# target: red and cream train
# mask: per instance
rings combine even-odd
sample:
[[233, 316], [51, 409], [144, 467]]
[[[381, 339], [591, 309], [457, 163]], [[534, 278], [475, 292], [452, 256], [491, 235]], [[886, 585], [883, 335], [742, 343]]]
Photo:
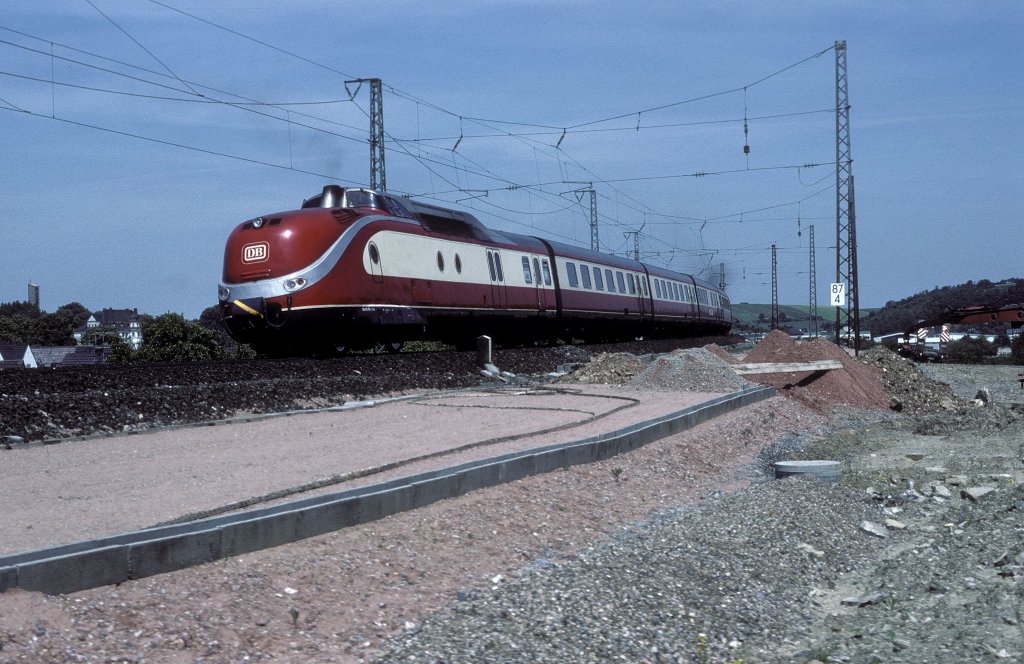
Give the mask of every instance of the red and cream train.
[[490, 230], [470, 214], [369, 190], [328, 185], [298, 210], [268, 215], [244, 222], [232, 231], [226, 245], [218, 301], [232, 337], [266, 355], [304, 355], [375, 346], [397, 351], [405, 340], [436, 339], [464, 347], [481, 334], [490, 335], [499, 345], [572, 338], [599, 341], [649, 336], [691, 336], [728, 332], [732, 322], [730, 304], [724, 292], [699, 279], [635, 261], [533, 237]]

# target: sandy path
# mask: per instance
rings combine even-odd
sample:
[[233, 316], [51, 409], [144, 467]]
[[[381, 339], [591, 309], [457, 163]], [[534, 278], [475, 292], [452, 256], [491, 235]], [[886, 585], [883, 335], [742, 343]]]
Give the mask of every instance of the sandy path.
[[[177, 517], [318, 480], [507, 436], [512, 440], [421, 462], [344, 484], [346, 488], [537, 446], [580, 439], [676, 411], [718, 395], [702, 393], [648, 393], [585, 385], [570, 392], [457, 392], [339, 412], [306, 413], [225, 425], [183, 428], [4, 451], [1, 484], [5, 507], [0, 513], [0, 553], [13, 553], [148, 527]], [[539, 436], [530, 434], [557, 427], [567, 428]], [[324, 490], [338, 490], [342, 485], [336, 484]]]

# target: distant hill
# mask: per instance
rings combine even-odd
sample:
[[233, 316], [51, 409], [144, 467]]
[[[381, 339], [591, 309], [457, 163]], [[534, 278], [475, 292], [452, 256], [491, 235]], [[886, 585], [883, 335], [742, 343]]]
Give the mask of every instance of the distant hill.
[[[771, 304], [737, 303], [733, 302], [732, 309], [734, 320], [741, 326], [767, 329], [771, 321]], [[784, 327], [791, 328], [808, 329], [808, 324], [811, 319], [809, 315], [811, 308], [807, 305], [785, 305], [779, 304], [780, 325]], [[831, 330], [835, 320], [835, 309], [832, 307], [818, 306], [815, 313], [818, 318], [819, 331]], [[867, 314], [878, 310], [874, 309], [861, 309], [861, 317], [862, 321]]]
[[1024, 303], [1024, 279], [1014, 278], [995, 283], [987, 280], [972, 281], [956, 286], [947, 286], [919, 293], [901, 300], [887, 302], [885, 306], [865, 317], [861, 316], [861, 329], [870, 330], [873, 336], [905, 331], [918, 321], [938, 315], [946, 311], [971, 306], [1001, 306]]

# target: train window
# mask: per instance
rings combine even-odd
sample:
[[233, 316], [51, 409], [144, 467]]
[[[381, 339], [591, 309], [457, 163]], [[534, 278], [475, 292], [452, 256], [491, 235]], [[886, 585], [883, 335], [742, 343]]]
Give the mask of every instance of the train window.
[[499, 252], [494, 252], [495, 269], [498, 281], [504, 282], [504, 278], [501, 259]]
[[627, 273], [626, 277], [628, 277], [627, 281], [630, 294], [637, 294], [637, 288], [635, 282], [635, 276], [631, 273]]
[[368, 251], [370, 259], [373, 264], [379, 264], [380, 260], [379, 250], [375, 244], [371, 242], [368, 246]]
[[655, 279], [655, 293], [656, 297], [660, 299], [662, 296], [661, 286], [659, 280]]
[[576, 267], [575, 263], [570, 262], [566, 262], [566, 268], [568, 280], [570, 286], [575, 288], [579, 285]]
[[487, 256], [489, 272], [491, 281], [496, 281], [496, 275], [494, 261], [494, 256], [492, 252], [488, 251]]
[[531, 284], [533, 280], [532, 281], [530, 266], [530, 261], [528, 257], [524, 256], [521, 258], [524, 275], [525, 283]]
[[532, 261], [533, 267], [534, 279], [538, 286], [541, 284], [541, 277], [538, 258], [534, 257]]
[[454, 258], [454, 262], [457, 273], [461, 274], [462, 270], [462, 264], [460, 256], [456, 253]]
[[345, 201], [348, 207], [352, 208], [361, 207], [376, 207], [370, 193], [360, 190], [346, 190], [345, 195]]
[[679, 301], [683, 299], [682, 296], [681, 298], [679, 283], [671, 283], [673, 294], [673, 300]]
[[581, 276], [583, 287], [587, 289], [592, 289], [590, 268], [586, 265], [581, 265], [580, 272], [581, 270]]
[[619, 293], [625, 293], [626, 289], [624, 277], [623, 273], [619, 271], [615, 273], [616, 277], [616, 281]]
[[641, 276], [640, 279], [643, 288], [643, 292], [644, 296], [649, 296], [650, 292], [648, 280], [646, 276]]
[[615, 292], [613, 277], [611, 270], [607, 269], [605, 271], [605, 278], [608, 288], [608, 292]]
[[603, 281], [602, 272], [600, 268], [594, 268], [593, 273], [594, 283], [596, 290], [603, 291], [604, 287]]
[[387, 208], [388, 212], [394, 216], [410, 218], [414, 217], [403, 204], [393, 197], [385, 196], [383, 200]]
[[444, 259], [441, 251], [438, 251], [436, 257], [437, 266], [440, 272], [444, 272]]
[[548, 261], [544, 260], [542, 263], [544, 278], [544, 284], [550, 286], [552, 283], [551, 274]]

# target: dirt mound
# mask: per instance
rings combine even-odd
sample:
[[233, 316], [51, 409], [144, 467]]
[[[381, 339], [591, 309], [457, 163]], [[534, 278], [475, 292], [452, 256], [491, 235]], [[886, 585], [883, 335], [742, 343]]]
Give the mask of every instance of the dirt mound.
[[800, 343], [781, 331], [772, 331], [748, 353], [745, 361], [749, 363], [787, 363], [832, 360], [840, 361], [843, 368], [830, 370], [815, 378], [814, 372], [796, 372], [749, 375], [749, 379], [758, 383], [774, 385], [784, 395], [796, 399], [821, 412], [831, 411], [834, 407], [843, 405], [867, 409], [888, 409], [892, 401], [882, 384], [881, 370], [856, 361], [836, 345], [822, 338]]
[[751, 384], [737, 375], [717, 354], [704, 349], [692, 349], [690, 350], [678, 350], [660, 357], [645, 368], [628, 383], [628, 387], [640, 390], [668, 390], [710, 392], [731, 392], [745, 388]]
[[720, 346], [716, 344], [707, 344], [703, 349], [713, 354], [728, 364], [735, 364], [739, 363], [739, 359], [735, 356], [728, 352]]
[[882, 346], [876, 346], [861, 353], [858, 359], [864, 363], [881, 369], [882, 384], [893, 400], [892, 408], [913, 415], [932, 413], [957, 408], [962, 402], [955, 396], [950, 386], [927, 377], [916, 364]]

